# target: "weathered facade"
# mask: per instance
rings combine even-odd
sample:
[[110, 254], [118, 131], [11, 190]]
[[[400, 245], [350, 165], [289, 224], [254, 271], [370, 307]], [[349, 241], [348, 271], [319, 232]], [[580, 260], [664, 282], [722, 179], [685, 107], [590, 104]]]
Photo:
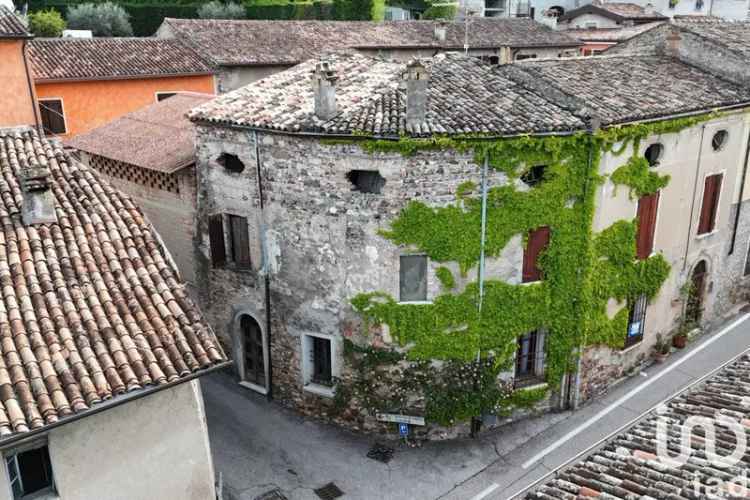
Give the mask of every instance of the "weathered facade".
[[[703, 324], [710, 326], [741, 303], [743, 291], [734, 284], [730, 305], [711, 270], [727, 261], [727, 245], [735, 232], [730, 208], [738, 203], [747, 141], [746, 110], [750, 97], [742, 87], [663, 54], [655, 56], [538, 61], [497, 67], [457, 55], [438, 56], [426, 65], [392, 63], [350, 55], [317, 64], [313, 61], [208, 103], [190, 114], [198, 124], [198, 280], [207, 283], [202, 296], [208, 316], [232, 348], [241, 383], [306, 413], [324, 416], [358, 429], [378, 429], [377, 412], [425, 415], [429, 431], [480, 416], [491, 425], [534, 409], [573, 406], [591, 398], [650, 356], [658, 335], [668, 336], [678, 327], [680, 289], [704, 259], [710, 276], [702, 275]], [[226, 168], [225, 155], [238, 157], [242, 168]], [[736, 240], [745, 238], [746, 216], [740, 216]], [[605, 91], [616, 81], [621, 82], [616, 99]], [[656, 162], [650, 148], [654, 141], [663, 145]], [[704, 183], [707, 176], [721, 173], [722, 183]], [[725, 131], [725, 140], [714, 150], [715, 133]], [[727, 115], [712, 116], [713, 109], [726, 109]], [[644, 105], [644, 91], [655, 98]]]

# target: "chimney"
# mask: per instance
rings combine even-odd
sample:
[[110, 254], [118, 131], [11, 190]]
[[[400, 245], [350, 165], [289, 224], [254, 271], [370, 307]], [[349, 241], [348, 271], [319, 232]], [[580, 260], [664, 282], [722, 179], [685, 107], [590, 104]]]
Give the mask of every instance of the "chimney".
[[649, 3], [648, 2], [644, 8], [644, 13], [648, 15], [653, 15], [655, 14], [655, 10], [653, 4]]
[[425, 121], [427, 108], [427, 89], [429, 82], [429, 71], [420, 61], [414, 60], [407, 65], [407, 70], [405, 76], [406, 84], [406, 121], [407, 127], [419, 126]]
[[322, 120], [328, 120], [332, 118], [337, 114], [336, 95], [336, 89], [335, 87], [337, 79], [333, 65], [330, 61], [324, 60], [317, 63], [313, 74], [314, 106], [315, 115]]
[[435, 41], [440, 42], [445, 42], [447, 35], [447, 22], [440, 20], [435, 23], [434, 31], [434, 35]]
[[678, 27], [672, 26], [670, 31], [666, 38], [663, 51], [667, 55], [675, 58], [679, 58], [679, 51], [681, 44], [681, 36]]
[[52, 223], [57, 222], [55, 207], [55, 200], [54, 195], [51, 189], [50, 172], [46, 167], [40, 166], [32, 166], [27, 168], [22, 169], [20, 175], [20, 182], [23, 199], [22, 208], [22, 220], [25, 225]]

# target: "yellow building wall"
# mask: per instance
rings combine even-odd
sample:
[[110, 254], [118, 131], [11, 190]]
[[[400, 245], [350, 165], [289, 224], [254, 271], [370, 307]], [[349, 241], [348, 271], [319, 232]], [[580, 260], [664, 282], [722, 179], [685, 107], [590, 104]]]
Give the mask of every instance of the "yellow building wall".
[[26, 72], [26, 67], [24, 63], [24, 40], [14, 39], [0, 39], [0, 127], [4, 127], [35, 124], [34, 103]]
[[85, 132], [109, 122], [123, 115], [156, 102], [156, 92], [188, 91], [214, 94], [214, 77], [210, 75], [189, 76], [140, 79], [83, 81], [67, 82], [36, 82], [35, 86], [38, 99], [53, 98], [62, 99], [66, 128], [66, 132], [63, 136], [68, 137]]

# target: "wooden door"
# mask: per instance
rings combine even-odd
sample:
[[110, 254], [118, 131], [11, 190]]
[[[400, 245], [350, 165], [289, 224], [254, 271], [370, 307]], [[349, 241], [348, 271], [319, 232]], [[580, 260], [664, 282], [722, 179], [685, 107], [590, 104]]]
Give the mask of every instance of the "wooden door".
[[256, 384], [265, 387], [265, 368], [263, 342], [261, 329], [255, 320], [249, 316], [243, 316], [241, 319], [241, 327], [244, 343], [244, 368], [245, 380]]

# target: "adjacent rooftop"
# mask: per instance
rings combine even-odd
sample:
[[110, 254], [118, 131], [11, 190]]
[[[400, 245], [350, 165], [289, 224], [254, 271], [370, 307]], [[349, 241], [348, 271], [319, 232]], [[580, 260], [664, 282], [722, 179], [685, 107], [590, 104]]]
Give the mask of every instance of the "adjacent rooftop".
[[507, 65], [493, 66], [460, 54], [448, 53], [423, 61], [430, 74], [427, 90], [427, 112], [424, 122], [416, 126], [406, 125], [406, 94], [403, 79], [407, 64], [353, 55], [330, 56], [337, 79], [336, 84], [337, 115], [327, 121], [315, 116], [311, 74], [317, 61], [312, 60], [217, 98], [192, 111], [190, 117], [194, 120], [253, 128], [327, 135], [345, 134], [397, 137], [405, 133], [414, 136], [470, 134], [511, 135], [518, 134], [585, 130], [587, 118], [595, 114], [606, 125], [667, 117], [682, 113], [707, 111], [726, 106], [750, 104], [750, 88], [733, 83], [666, 56], [604, 56], [592, 58], [533, 60]]
[[[151, 391], [223, 363], [226, 359], [212, 331], [188, 295], [174, 268], [168, 261], [151, 225], [130, 199], [101, 180], [97, 173], [68, 156], [59, 145], [42, 138], [29, 128], [0, 130], [0, 280], [3, 287], [0, 311], [0, 437], [5, 438], [52, 424], [75, 414], [84, 414], [111, 399], [136, 391]], [[22, 173], [30, 169], [47, 171], [54, 199], [57, 223], [25, 225], [21, 218], [23, 195], [18, 181]]]
[[212, 73], [211, 68], [196, 54], [177, 40], [171, 39], [141, 38], [95, 38], [89, 39], [67, 38], [36, 39], [31, 42], [29, 54], [35, 80], [40, 81], [127, 79], [136, 78], [204, 74]]
[[559, 21], [564, 22], [585, 14], [594, 14], [611, 19], [619, 23], [623, 23], [627, 21], [638, 23], [668, 20], [668, 17], [637, 4], [624, 2], [596, 2], [571, 10], [560, 16]]
[[681, 29], [694, 34], [706, 40], [724, 47], [746, 57], [750, 57], [750, 22], [742, 21], [724, 21], [713, 18], [702, 17], [694, 19], [688, 18], [681, 18], [676, 21], [677, 26]]
[[[161, 33], [169, 33], [184, 41], [216, 65], [292, 65], [320, 55], [324, 52], [345, 49], [396, 49], [416, 48], [452, 50], [463, 50], [465, 30], [464, 22], [418, 21], [358, 22], [332, 21], [273, 21], [177, 19], [167, 18], [160, 29]], [[580, 42], [563, 32], [553, 30], [532, 20], [519, 18], [505, 19], [476, 18], [471, 20], [469, 35], [469, 46], [475, 49], [509, 47], [580, 47]], [[446, 33], [444, 42], [435, 38], [435, 27], [445, 23]]]
[[625, 41], [664, 24], [664, 22], [658, 21], [629, 26], [623, 26], [615, 28], [570, 29], [565, 32], [584, 42], [620, 42]]
[[12, 12], [4, 6], [0, 4], [0, 39], [5, 38], [30, 38], [31, 36], [23, 22]]
[[186, 92], [177, 94], [164, 100], [125, 115], [109, 123], [67, 141], [66, 145], [85, 152], [152, 170], [171, 173], [194, 163], [195, 159], [193, 124], [185, 117], [188, 111], [212, 99], [213, 95]]

